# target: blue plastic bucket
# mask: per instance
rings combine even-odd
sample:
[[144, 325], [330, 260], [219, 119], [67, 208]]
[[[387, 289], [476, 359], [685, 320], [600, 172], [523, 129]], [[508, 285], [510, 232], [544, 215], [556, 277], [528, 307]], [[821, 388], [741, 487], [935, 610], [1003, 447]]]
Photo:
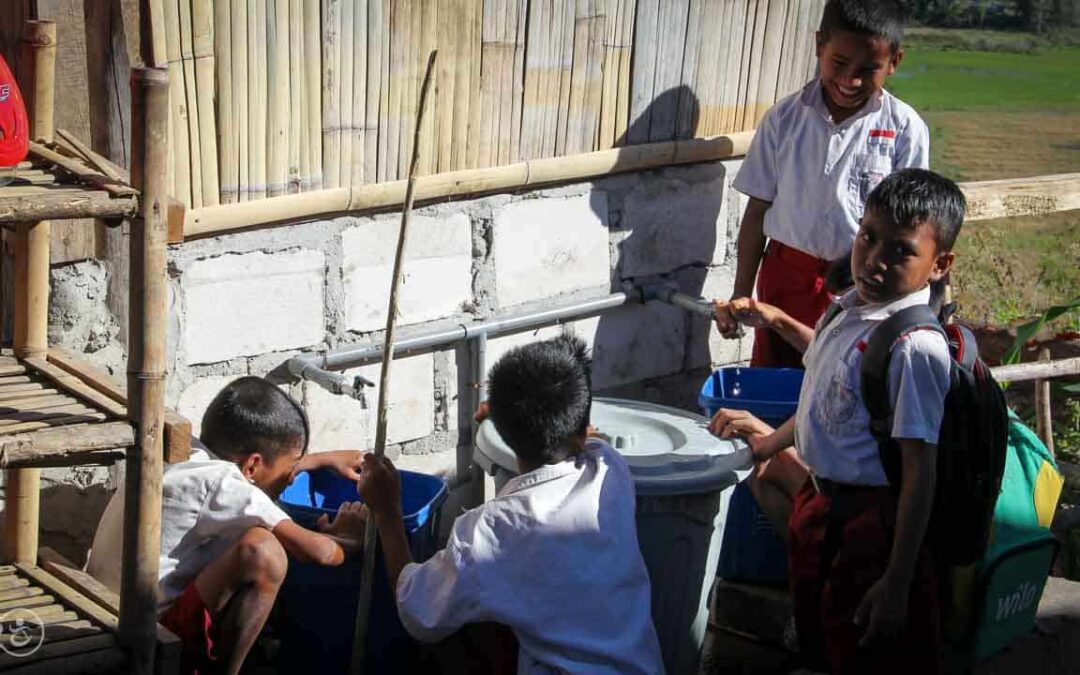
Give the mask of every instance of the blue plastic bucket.
[[781, 424], [794, 414], [797, 407], [804, 371], [800, 369], [782, 368], [748, 368], [729, 367], [715, 370], [704, 383], [699, 396], [699, 404], [707, 417], [711, 418], [719, 408], [746, 410], [774, 427]]
[[[786, 544], [767, 519], [744, 481], [736, 486], [729, 503], [727, 524], [724, 531], [717, 574], [727, 580], [782, 585], [788, 581]], [[717, 369], [704, 383], [699, 398], [699, 404], [709, 418], [720, 408], [747, 410], [773, 427], [778, 426], [796, 413], [804, 370], [783, 368], [729, 368]]]
[[[328, 675], [348, 672], [360, 583], [361, 559], [357, 555], [336, 568], [291, 561], [286, 578], [280, 591], [273, 624], [281, 640], [280, 672], [309, 672], [317, 660], [319, 672]], [[418, 647], [400, 623], [393, 594], [389, 587], [380, 550], [377, 555], [367, 645], [367, 672], [378, 673], [411, 672]], [[447, 497], [447, 486], [440, 477], [400, 470], [404, 522], [414, 559], [421, 562], [435, 553], [440, 510]], [[279, 504], [297, 523], [310, 528], [323, 513], [332, 516], [343, 502], [360, 500], [354, 484], [331, 471], [301, 472], [279, 498]]]

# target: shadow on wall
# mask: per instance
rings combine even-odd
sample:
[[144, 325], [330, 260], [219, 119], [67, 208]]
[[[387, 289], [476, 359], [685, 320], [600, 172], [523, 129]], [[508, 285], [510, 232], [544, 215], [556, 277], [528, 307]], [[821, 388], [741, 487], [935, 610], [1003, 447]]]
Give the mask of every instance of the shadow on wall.
[[[718, 231], [726, 234], [725, 167], [718, 162], [687, 168], [661, 169], [609, 179], [613, 181], [626, 180], [630, 190], [593, 191], [593, 209], [612, 231], [617, 262], [613, 287], [617, 289], [626, 281], [669, 279], [677, 284], [682, 292], [699, 297], [703, 292], [710, 266], [725, 255], [716, 246], [726, 246], [726, 241], [718, 241]], [[658, 402], [696, 410], [697, 393], [709, 370], [709, 327], [705, 319], [663, 303], [653, 302], [643, 307], [628, 307], [601, 316], [593, 347], [595, 379], [598, 393]], [[700, 111], [699, 100], [691, 88], [684, 84], [661, 93], [615, 144], [621, 146], [694, 138]]]

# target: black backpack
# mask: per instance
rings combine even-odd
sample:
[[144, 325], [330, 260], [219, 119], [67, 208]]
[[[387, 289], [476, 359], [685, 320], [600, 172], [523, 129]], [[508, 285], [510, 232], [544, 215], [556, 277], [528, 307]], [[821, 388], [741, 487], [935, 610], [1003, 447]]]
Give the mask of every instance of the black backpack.
[[[950, 387], [945, 399], [937, 452], [937, 476], [933, 510], [926, 538], [937, 562], [949, 566], [963, 566], [981, 559], [987, 547], [994, 510], [999, 493], [1006, 460], [1008, 411], [1003, 392], [978, 354], [975, 337], [967, 328], [954, 324], [944, 324], [928, 305], [916, 305], [899, 311], [878, 325], [871, 333], [862, 357], [860, 383], [862, 398], [871, 418], [870, 431], [879, 443], [879, 456], [890, 484], [898, 491], [901, 484], [901, 462], [899, 446], [890, 436], [892, 411], [888, 385], [889, 362], [893, 349], [901, 338], [916, 330], [934, 330], [946, 338], [951, 356]], [[821, 325], [826, 326], [842, 309], [834, 304]]]

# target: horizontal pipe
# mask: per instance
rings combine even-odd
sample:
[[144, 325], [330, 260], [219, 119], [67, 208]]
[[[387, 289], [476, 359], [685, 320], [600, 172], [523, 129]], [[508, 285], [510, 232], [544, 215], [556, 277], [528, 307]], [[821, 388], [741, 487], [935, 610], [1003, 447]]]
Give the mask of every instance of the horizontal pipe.
[[[634, 295], [620, 292], [603, 297], [505, 318], [488, 320], [435, 331], [396, 341], [394, 345], [394, 357], [410, 352], [450, 345], [455, 342], [480, 336], [493, 337], [544, 326], [566, 320], [586, 317], [623, 305]], [[384, 349], [383, 343], [373, 342], [366, 345], [322, 355], [302, 355], [291, 358], [287, 363], [289, 372], [294, 376], [312, 381], [336, 393], [347, 393], [340, 391], [342, 376], [327, 371], [341, 370], [381, 359]]]

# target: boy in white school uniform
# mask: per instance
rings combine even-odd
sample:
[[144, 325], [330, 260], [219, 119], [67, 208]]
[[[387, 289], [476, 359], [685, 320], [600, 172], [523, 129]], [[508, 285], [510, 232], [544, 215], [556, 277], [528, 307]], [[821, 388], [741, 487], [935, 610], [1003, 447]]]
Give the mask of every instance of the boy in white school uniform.
[[[851, 249], [868, 194], [886, 175], [906, 167], [928, 168], [930, 132], [918, 113], [883, 88], [887, 76], [893, 74], [903, 58], [904, 11], [898, 0], [828, 0], [816, 36], [819, 75], [798, 92], [777, 103], [765, 114], [733, 186], [750, 198], [740, 227], [736, 276], [731, 300], [749, 297], [756, 289], [758, 301], [777, 307], [801, 323], [812, 327], [828, 306], [832, 296], [827, 287], [826, 271], [830, 262], [845, 257]], [[801, 367], [801, 354], [773, 331], [758, 328], [755, 335], [751, 366]], [[739, 335], [737, 309], [717, 300], [717, 328], [727, 338]]]
[[899, 491], [889, 485], [859, 386], [862, 355], [871, 332], [883, 321], [906, 307], [930, 303], [930, 283], [940, 282], [955, 260], [952, 248], [964, 217], [965, 199], [955, 183], [924, 169], [905, 169], [889, 176], [871, 193], [852, 252], [851, 271], [856, 287], [835, 300], [840, 310], [826, 327], [819, 324], [804, 356], [806, 370], [796, 415], [775, 431], [742, 413], [720, 412], [711, 424], [718, 434], [746, 436], [759, 463], [785, 458], [783, 478], [760, 486], [769, 496], [761, 503], [774, 520], [787, 520], [792, 594], [801, 650], [810, 660], [823, 661], [832, 673], [933, 673], [939, 670], [940, 625], [936, 574], [924, 537], [934, 499], [937, 443], [950, 381], [951, 354], [943, 336], [937, 331], [915, 330], [902, 337], [893, 348], [887, 381], [892, 413], [890, 434], [900, 448], [901, 480]]
[[591, 400], [588, 359], [584, 343], [575, 338], [563, 337], [520, 347], [506, 354], [492, 369], [489, 380], [489, 416], [500, 435], [516, 454], [521, 475], [509, 481], [494, 499], [456, 518], [446, 548], [421, 565], [412, 562], [400, 515], [398, 474], [389, 460], [365, 454], [358, 488], [378, 528], [388, 573], [403, 624], [414, 637], [428, 643], [441, 640], [467, 624], [492, 621], [510, 628], [519, 642], [517, 673], [655, 674], [663, 671], [657, 636], [651, 620], [649, 580], [636, 536], [634, 485], [625, 461], [607, 443], [587, 436]]
[[[182, 639], [180, 673], [237, 673], [265, 623], [285, 576], [289, 555], [298, 561], [334, 566], [361, 549], [366, 515], [359, 501], [343, 505], [332, 522], [324, 515], [317, 523], [318, 532], [307, 530], [291, 520], [274, 501], [299, 471], [327, 468], [355, 481], [361, 453], [351, 450], [307, 454], [308, 424], [301, 405], [266, 379], [244, 376], [223, 387], [203, 415], [201, 436], [188, 460], [168, 466], [164, 473], [158, 594], [160, 623]], [[96, 532], [86, 571], [119, 594], [120, 590], [124, 489], [120, 488], [109, 503]]]

